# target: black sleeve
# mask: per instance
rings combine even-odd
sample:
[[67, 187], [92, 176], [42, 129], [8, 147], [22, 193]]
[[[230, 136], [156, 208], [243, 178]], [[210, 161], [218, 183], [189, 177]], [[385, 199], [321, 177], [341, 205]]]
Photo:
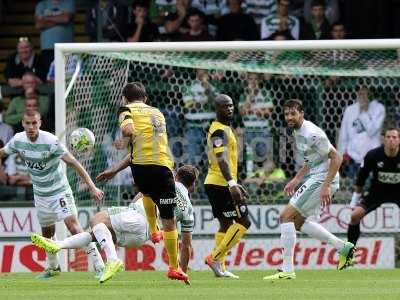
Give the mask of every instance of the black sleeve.
[[213, 147], [213, 148], [217, 148], [225, 146], [228, 144], [228, 137], [224, 130], [220, 129], [214, 131], [211, 136], [211, 140]]
[[13, 78], [17, 77], [15, 74], [15, 53], [7, 58], [6, 66], [4, 72], [4, 77], [8, 80], [9, 78]]
[[359, 170], [358, 175], [356, 181], [356, 186], [363, 187], [369, 175], [373, 168], [374, 162], [374, 156], [372, 151], [369, 151], [364, 158], [364, 159]]

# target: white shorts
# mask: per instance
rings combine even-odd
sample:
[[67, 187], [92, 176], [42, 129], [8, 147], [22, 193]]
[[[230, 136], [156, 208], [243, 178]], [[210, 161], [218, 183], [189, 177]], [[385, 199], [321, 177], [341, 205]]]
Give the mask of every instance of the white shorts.
[[110, 217], [112, 226], [116, 235], [117, 240], [117, 244], [122, 247], [139, 247], [145, 243], [149, 238], [148, 228], [148, 224], [146, 218], [141, 214], [135, 210], [131, 208], [125, 207], [112, 207], [108, 209], [108, 213]]
[[61, 221], [71, 216], [77, 216], [77, 211], [72, 191], [69, 189], [64, 192], [56, 195], [55, 196], [45, 197], [34, 195], [34, 200], [37, 211], [37, 216], [41, 227], [47, 227], [55, 224], [56, 222]]
[[[297, 209], [304, 217], [315, 216], [319, 217], [321, 208], [320, 195], [321, 186], [323, 183], [325, 178], [314, 178], [310, 177], [302, 186], [300, 186], [290, 200], [289, 203]], [[331, 191], [333, 195], [339, 188], [339, 181], [337, 177], [331, 184]]]

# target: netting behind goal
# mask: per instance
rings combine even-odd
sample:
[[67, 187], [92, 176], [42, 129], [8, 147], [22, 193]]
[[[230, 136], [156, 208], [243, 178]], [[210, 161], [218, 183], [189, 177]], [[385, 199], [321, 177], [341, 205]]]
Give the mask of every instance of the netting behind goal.
[[[76, 127], [86, 127], [92, 130], [96, 137], [96, 146], [92, 155], [78, 157], [93, 177], [106, 168], [119, 162], [126, 153], [126, 147], [122, 143], [118, 123], [117, 111], [122, 102], [121, 92], [125, 82], [140, 81], [145, 85], [149, 96], [149, 104], [159, 108], [165, 115], [171, 150], [177, 166], [187, 163], [196, 165], [200, 171], [200, 179], [192, 198], [194, 204], [207, 204], [202, 183], [207, 172], [206, 133], [211, 120], [215, 117], [213, 101], [216, 94], [223, 93], [230, 95], [234, 101], [235, 107], [234, 125], [239, 143], [239, 180], [250, 191], [250, 204], [286, 204], [288, 199], [282, 193], [283, 186], [301, 164], [293, 145], [293, 137], [285, 127], [282, 108], [284, 101], [293, 98], [302, 99], [305, 109], [305, 117], [324, 129], [333, 145], [337, 144], [338, 133], [345, 108], [357, 100], [358, 90], [361, 86], [368, 86], [371, 100], [376, 99], [385, 105], [387, 117], [398, 121], [400, 98], [398, 56], [397, 49], [376, 50], [372, 49], [318, 50], [311, 51], [289, 50], [214, 51], [210, 47], [209, 51], [136, 51], [92, 52], [89, 47], [86, 53], [66, 53], [66, 87], [70, 87], [66, 99], [66, 138]], [[129, 171], [127, 170], [112, 181], [101, 186], [106, 192], [106, 206], [128, 203], [135, 193]], [[89, 196], [74, 172], [69, 172], [68, 177], [73, 188], [78, 206], [90, 205]], [[342, 175], [341, 188], [334, 199], [336, 203], [348, 203], [351, 197], [352, 179]]]

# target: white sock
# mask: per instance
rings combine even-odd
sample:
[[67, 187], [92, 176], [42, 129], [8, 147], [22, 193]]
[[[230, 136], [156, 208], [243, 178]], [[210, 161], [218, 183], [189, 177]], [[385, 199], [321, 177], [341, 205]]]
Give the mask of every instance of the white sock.
[[57, 252], [56, 254], [46, 252], [47, 257], [46, 261], [47, 267], [51, 269], [57, 269], [59, 265]]
[[99, 223], [93, 227], [93, 232], [101, 248], [104, 249], [107, 258], [107, 262], [118, 260], [118, 257], [116, 252], [114, 243], [113, 242], [111, 233], [107, 227], [104, 223]]
[[281, 243], [283, 247], [283, 258], [282, 271], [285, 272], [294, 272], [294, 266], [293, 262], [294, 250], [296, 242], [296, 230], [293, 222], [289, 222], [291, 223], [284, 223], [280, 225], [281, 229]]
[[59, 241], [57, 241], [57, 243], [60, 247], [64, 249], [68, 249], [85, 248], [92, 240], [91, 234], [87, 232], [83, 232], [76, 234], [69, 237], [63, 240]]
[[95, 271], [98, 272], [102, 271], [104, 268], [104, 263], [102, 258], [94, 242], [90, 242], [85, 249], [86, 253], [87, 253], [88, 257], [91, 262], [93, 266]]
[[345, 242], [337, 237], [331, 233], [318, 223], [306, 220], [302, 226], [300, 231], [307, 234], [308, 235], [321, 241], [325, 241], [332, 245], [338, 250], [342, 249], [343, 245], [344, 247]]

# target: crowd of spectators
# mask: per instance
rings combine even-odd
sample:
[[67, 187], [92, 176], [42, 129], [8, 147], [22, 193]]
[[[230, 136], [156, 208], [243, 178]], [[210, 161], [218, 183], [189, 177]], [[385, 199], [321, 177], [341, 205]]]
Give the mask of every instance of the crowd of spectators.
[[[352, 19], [351, 14], [361, 5], [361, 1], [354, 1], [350, 4], [339, 0], [183, 0], [137, 0], [133, 1], [99, 0], [87, 9], [85, 27], [86, 32], [92, 42], [212, 41], [251, 40], [296, 40], [345, 39], [349, 37], [364, 37], [360, 25], [360, 19]], [[38, 3], [34, 12], [36, 28], [40, 30], [40, 53], [36, 53], [29, 39], [23, 36], [16, 41], [16, 52], [8, 57], [4, 73], [8, 85], [2, 89], [4, 98], [0, 100], [0, 144], [4, 146], [14, 133], [22, 130], [21, 121], [23, 112], [36, 109], [42, 114], [44, 130], [54, 131], [54, 43], [74, 41], [74, 17], [76, 9], [74, 0], [43, 0]], [[269, 119], [277, 103], [264, 83], [271, 78], [271, 74], [247, 73], [243, 78], [243, 91], [237, 101], [238, 114], [241, 118], [241, 125], [236, 134], [241, 137], [246, 157], [251, 156], [252, 163], [245, 166], [246, 176], [245, 183], [259, 185], [269, 180], [283, 180], [287, 177], [276, 163], [268, 159], [272, 123]], [[175, 110], [163, 110], [168, 123], [182, 125], [178, 129], [168, 128], [171, 137], [182, 135], [188, 142], [185, 148], [172, 148], [174, 154], [187, 153], [187, 162], [201, 166], [206, 161], [204, 144], [206, 128], [215, 115], [212, 106], [213, 99], [220, 91], [218, 76], [204, 69], [198, 69], [190, 84], [182, 88], [182, 118], [177, 117]], [[385, 107], [375, 99], [370, 99], [368, 86], [361, 86], [358, 92], [356, 103], [348, 106], [344, 112], [337, 145], [345, 160], [343, 175], [353, 179], [366, 151], [379, 144], [379, 133], [385, 117]], [[19, 157], [10, 157], [0, 165], [0, 185], [30, 186], [31, 182]], [[113, 132], [108, 138], [115, 141], [108, 144], [105, 150], [109, 166], [122, 155], [123, 146], [119, 140], [117, 132]], [[350, 59], [354, 57], [350, 51], [332, 51], [332, 60]], [[325, 82], [327, 86], [335, 85], [339, 79], [335, 77], [328, 77]], [[126, 184], [130, 179], [128, 174], [123, 174], [120, 180]], [[371, 29], [371, 37], [377, 37], [378, 30]], [[400, 109], [395, 116], [400, 120]], [[371, 0], [362, 3], [368, 6]]]

